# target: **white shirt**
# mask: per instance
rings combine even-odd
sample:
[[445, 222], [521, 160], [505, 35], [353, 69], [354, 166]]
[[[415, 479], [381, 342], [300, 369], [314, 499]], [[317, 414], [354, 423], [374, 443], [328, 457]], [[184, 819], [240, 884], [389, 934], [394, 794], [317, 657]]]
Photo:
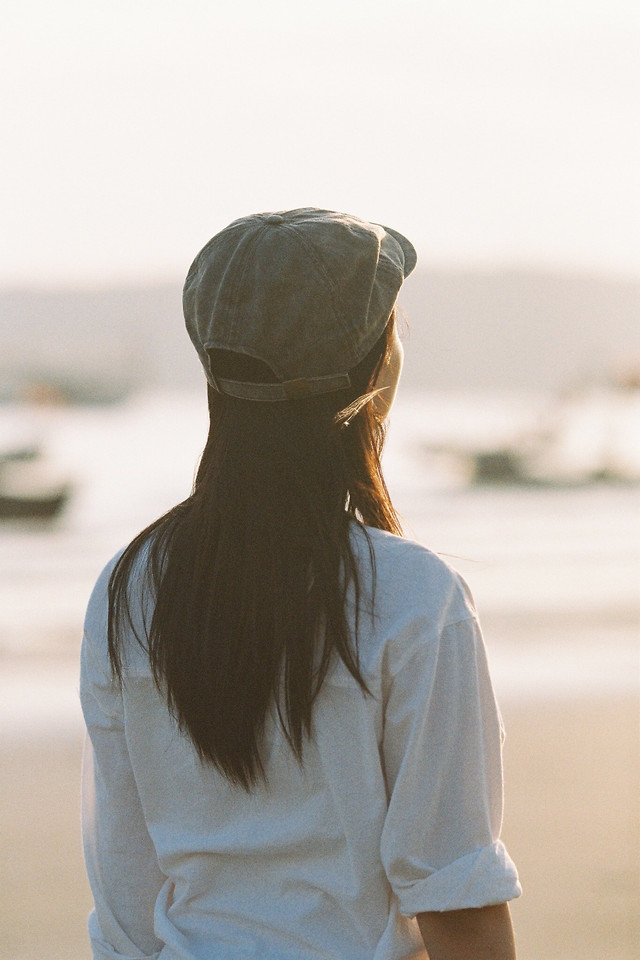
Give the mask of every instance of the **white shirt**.
[[[363, 533], [355, 526], [354, 545], [363, 575], [358, 657], [371, 697], [364, 695], [340, 660], [332, 667], [314, 707], [314, 739], [306, 744], [301, 769], [274, 720], [268, 726], [264, 760], [269, 783], [248, 794], [200, 761], [190, 741], [177, 728], [153, 682], [147, 656], [132, 637], [125, 642], [125, 682], [122, 690], [111, 678], [107, 652], [107, 586], [114, 560], [100, 576], [89, 603], [82, 653], [81, 696], [88, 732], [84, 780], [83, 823], [86, 863], [95, 905], [89, 923], [94, 959], [151, 957], [172, 960], [393, 960], [425, 956], [415, 914], [506, 902], [520, 893], [516, 870], [499, 839], [502, 813], [501, 721], [491, 686], [481, 633], [466, 584], [441, 559], [417, 544], [370, 528], [376, 567], [375, 618], [370, 615], [371, 582]], [[139, 628], [152, 601], [141, 595]]]

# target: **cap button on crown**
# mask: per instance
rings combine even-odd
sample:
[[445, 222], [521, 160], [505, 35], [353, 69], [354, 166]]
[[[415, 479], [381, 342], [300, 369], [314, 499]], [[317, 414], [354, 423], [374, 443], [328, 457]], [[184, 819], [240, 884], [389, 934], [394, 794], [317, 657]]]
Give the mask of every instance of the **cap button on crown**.
[[271, 214], [266, 218], [266, 222], [270, 224], [279, 224], [284, 222], [284, 217], [279, 214]]

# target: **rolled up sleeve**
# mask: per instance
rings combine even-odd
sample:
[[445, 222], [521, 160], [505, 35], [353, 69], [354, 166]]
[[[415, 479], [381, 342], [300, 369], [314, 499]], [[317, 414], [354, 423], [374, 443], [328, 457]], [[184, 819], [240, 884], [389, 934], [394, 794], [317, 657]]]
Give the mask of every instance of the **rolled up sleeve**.
[[482, 634], [474, 616], [447, 625], [435, 636], [422, 638], [390, 679], [385, 715], [383, 755], [390, 801], [381, 839], [381, 858], [390, 883], [398, 899], [401, 914], [410, 917], [422, 912], [480, 907], [504, 902], [520, 895], [517, 871], [499, 838], [503, 805], [502, 757], [503, 730], [490, 679]]

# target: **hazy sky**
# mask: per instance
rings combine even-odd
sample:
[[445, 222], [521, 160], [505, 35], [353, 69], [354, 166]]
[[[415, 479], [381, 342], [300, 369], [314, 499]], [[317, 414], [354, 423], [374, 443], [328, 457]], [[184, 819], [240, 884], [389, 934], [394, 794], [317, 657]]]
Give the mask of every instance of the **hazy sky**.
[[422, 263], [527, 263], [640, 275], [640, 3], [636, 0], [405, 0], [393, 2], [260, 0], [1, 0], [2, 144], [0, 282], [90, 283], [181, 276], [201, 245], [232, 218], [255, 211], [311, 205], [341, 209], [400, 228], [416, 243]]

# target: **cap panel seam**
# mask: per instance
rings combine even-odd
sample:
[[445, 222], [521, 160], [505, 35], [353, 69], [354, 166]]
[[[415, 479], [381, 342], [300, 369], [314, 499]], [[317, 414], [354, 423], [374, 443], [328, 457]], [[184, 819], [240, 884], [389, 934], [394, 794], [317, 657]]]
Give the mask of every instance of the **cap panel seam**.
[[328, 283], [331, 293], [331, 306], [335, 317], [341, 324], [344, 330], [348, 332], [350, 340], [353, 342], [348, 326], [344, 321], [344, 315], [343, 311], [338, 309], [337, 291], [336, 286], [329, 273], [325, 264], [314, 247], [296, 227], [293, 223], [285, 225], [291, 229], [314, 262], [322, 276]]
[[230, 294], [230, 298], [232, 305], [233, 329], [236, 330], [237, 326], [237, 311], [235, 307], [236, 299], [236, 293], [241, 287], [249, 265], [250, 256], [253, 251], [259, 237], [266, 227], [266, 221], [258, 224], [257, 228], [248, 241], [243, 252], [236, 274], [236, 279], [231, 285]]
[[[325, 277], [331, 289], [332, 297], [332, 305], [335, 317], [341, 324], [344, 330], [348, 335], [352, 345], [355, 346], [353, 337], [348, 326], [344, 321], [344, 311], [336, 310], [336, 295], [338, 291], [334, 282], [329, 274], [324, 262], [313, 246], [296, 228], [295, 223], [285, 224], [294, 231], [303, 245], [309, 252]], [[402, 268], [389, 258], [380, 248], [376, 266], [376, 273], [381, 272], [391, 274], [400, 281], [399, 286], [400, 288], [404, 280], [404, 276]], [[365, 335], [364, 342], [369, 339]]]
[[404, 279], [402, 268], [392, 260], [385, 255], [379, 257], [377, 267], [384, 272], [391, 272]]

